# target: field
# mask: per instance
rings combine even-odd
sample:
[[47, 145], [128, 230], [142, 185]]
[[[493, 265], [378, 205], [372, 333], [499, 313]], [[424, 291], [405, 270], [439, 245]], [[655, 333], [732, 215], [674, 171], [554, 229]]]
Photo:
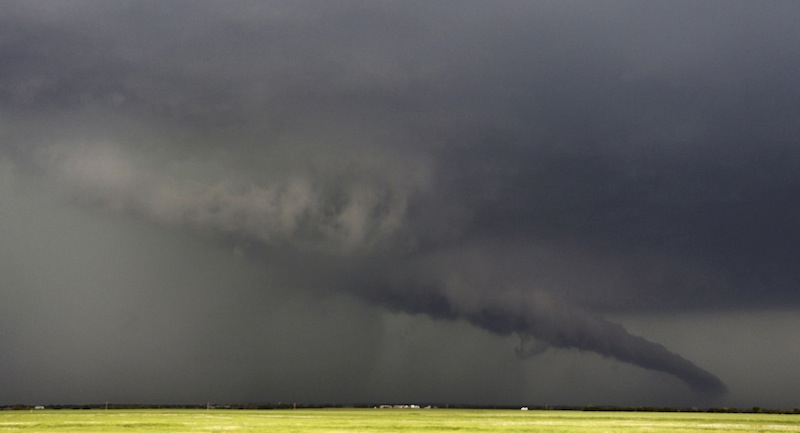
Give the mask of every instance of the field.
[[0, 411], [0, 432], [102, 432], [106, 433], [129, 432], [243, 432], [331, 433], [336, 432], [490, 432], [678, 432], [800, 432], [800, 415], [754, 414], [609, 412], [434, 409], [309, 409], [287, 410], [109, 410], [96, 409], [92, 410], [68, 410]]

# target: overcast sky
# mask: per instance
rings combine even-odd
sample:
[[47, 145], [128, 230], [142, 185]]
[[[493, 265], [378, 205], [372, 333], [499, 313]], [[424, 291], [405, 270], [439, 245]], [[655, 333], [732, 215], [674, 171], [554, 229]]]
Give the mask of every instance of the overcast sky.
[[788, 1], [552, 2], [522, 1], [286, 1], [4, 1], [0, 17], [0, 404], [97, 403], [397, 402], [422, 403], [799, 407], [800, 289], [800, 3]]

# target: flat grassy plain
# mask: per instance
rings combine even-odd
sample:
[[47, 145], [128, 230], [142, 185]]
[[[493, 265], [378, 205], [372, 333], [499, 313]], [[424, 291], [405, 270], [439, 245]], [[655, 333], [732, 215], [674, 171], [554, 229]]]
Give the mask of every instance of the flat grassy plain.
[[396, 432], [420, 433], [427, 432], [631, 432], [800, 432], [800, 415], [704, 413], [601, 412], [444, 409], [309, 409], [287, 410], [232, 410], [154, 409], [96, 410], [66, 410], [0, 411], [0, 432], [35, 432], [39, 433], [88, 432], [118, 433], [123, 432], [159, 432], [163, 433], [192, 432], [285, 432], [289, 433]]

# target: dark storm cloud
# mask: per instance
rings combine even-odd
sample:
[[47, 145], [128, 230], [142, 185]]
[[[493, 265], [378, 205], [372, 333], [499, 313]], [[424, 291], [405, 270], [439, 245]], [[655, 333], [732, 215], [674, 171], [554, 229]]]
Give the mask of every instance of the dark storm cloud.
[[[707, 396], [718, 397], [727, 392], [727, 387], [720, 379], [660, 345], [630, 334], [621, 326], [567, 305], [560, 304], [541, 292], [526, 293], [512, 298], [494, 295], [469, 308], [459, 308], [453, 305], [453, 301], [438, 293], [425, 292], [390, 296], [382, 302], [392, 308], [399, 308], [406, 312], [427, 314], [436, 318], [458, 319], [462, 318], [474, 325], [499, 335], [518, 335], [524, 343], [532, 337], [539, 341], [539, 347], [527, 352], [522, 343], [516, 352], [522, 357], [536, 355], [550, 346], [557, 348], [585, 350], [645, 368], [671, 374], [684, 381], [694, 390]], [[384, 292], [377, 296], [386, 296]]]
[[[579, 349], [678, 377], [695, 389], [718, 395], [726, 387], [719, 379], [684, 358], [601, 317], [607, 313], [797, 307], [798, 257], [800, 97], [795, 73], [800, 67], [799, 9], [792, 3], [694, 2], [663, 4], [507, 2], [502, 7], [482, 3], [238, 2], [9, 3], [0, 16], [0, 121], [5, 177], [102, 213], [159, 223], [159, 230], [186, 230], [265, 267], [271, 286], [282, 286], [288, 299], [300, 293], [350, 294], [387, 310], [465, 321], [498, 335], [516, 334], [558, 348]], [[253, 283], [232, 277], [231, 312], [251, 301]], [[236, 326], [218, 316], [221, 328]], [[212, 294], [211, 284], [197, 291]]]

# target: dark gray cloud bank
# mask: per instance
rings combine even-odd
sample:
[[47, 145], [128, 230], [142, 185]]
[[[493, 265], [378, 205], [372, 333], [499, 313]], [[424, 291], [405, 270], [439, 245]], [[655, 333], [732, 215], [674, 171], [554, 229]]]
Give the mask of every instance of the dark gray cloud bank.
[[0, 373], [0, 402], [314, 402], [431, 401], [492, 404], [752, 405], [796, 408], [798, 340], [792, 331], [800, 301], [800, 141], [800, 5], [792, 2], [373, 2], [10, 2], [0, 10]]

